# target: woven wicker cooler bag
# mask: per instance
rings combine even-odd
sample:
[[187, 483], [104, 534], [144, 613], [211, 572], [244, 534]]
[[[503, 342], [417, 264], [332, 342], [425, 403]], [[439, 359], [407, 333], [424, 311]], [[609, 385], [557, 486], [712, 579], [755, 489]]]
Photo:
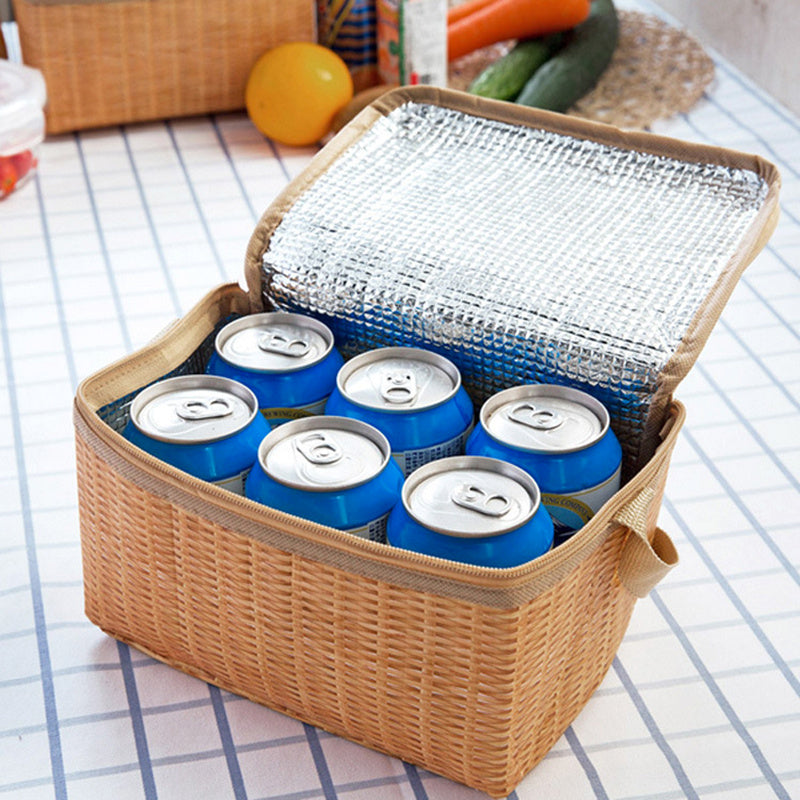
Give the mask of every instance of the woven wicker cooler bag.
[[[247, 291], [234, 284], [217, 287], [151, 344], [83, 381], [76, 395], [75, 410], [80, 517], [87, 616], [104, 631], [179, 669], [262, 704], [497, 797], [507, 795], [563, 734], [606, 674], [624, 634], [636, 599], [645, 596], [678, 560], [671, 540], [656, 524], [670, 459], [685, 413], [671, 393], [698, 354], [742, 270], [763, 247], [776, 222], [779, 177], [771, 165], [755, 157], [691, 145], [423, 87], [395, 91], [370, 106], [334, 139], [266, 211], [250, 240], [246, 263]], [[143, 387], [167, 375], [202, 371], [219, 327], [233, 317], [263, 310], [271, 302], [263, 265], [274, 238], [306, 195], [376, 127], [410, 103], [498, 123], [512, 130], [541, 130], [629, 151], [753, 172], [765, 186], [760, 201], [659, 379], [635, 446], [629, 445], [624, 486], [575, 537], [537, 560], [513, 569], [482, 568], [432, 558], [361, 539], [278, 512], [186, 475], [133, 447], [119, 434], [132, 398]], [[454, 349], [466, 374], [474, 380], [482, 368]]]
[[257, 59], [270, 48], [287, 41], [316, 41], [316, 16], [312, 0], [12, 0], [24, 62], [43, 71], [48, 90], [46, 124], [48, 133], [242, 109], [247, 78]]

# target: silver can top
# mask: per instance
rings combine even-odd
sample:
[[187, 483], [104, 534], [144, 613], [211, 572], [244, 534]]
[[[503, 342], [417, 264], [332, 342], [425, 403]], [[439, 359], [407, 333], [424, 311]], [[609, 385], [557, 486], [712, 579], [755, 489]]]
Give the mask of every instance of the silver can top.
[[532, 518], [540, 505], [540, 492], [534, 480], [520, 468], [497, 459], [477, 456], [455, 456], [434, 461], [416, 470], [407, 479], [402, 490], [402, 501], [409, 515], [421, 525], [429, 529], [452, 536], [471, 538], [499, 535], [520, 527]]
[[308, 316], [283, 312], [266, 312], [245, 316], [233, 321], [220, 330], [215, 341], [216, 351], [220, 358], [237, 367], [264, 372], [289, 372], [308, 367], [323, 360], [333, 348], [334, 340], [332, 332], [326, 325]]
[[265, 437], [260, 446], [258, 456], [260, 465], [268, 476], [285, 485], [310, 491], [332, 491], [353, 488], [372, 479], [380, 473], [387, 464], [391, 454], [389, 442], [383, 434], [372, 426], [359, 420], [333, 416], [314, 416], [290, 421], [276, 428]]
[[438, 354], [421, 349], [409, 347], [387, 347], [365, 352], [351, 359], [341, 368], [337, 377], [337, 385], [342, 395], [356, 404], [388, 412], [404, 413], [423, 410], [441, 404], [455, 395], [461, 384], [460, 373], [453, 363]]
[[485, 430], [496, 440], [515, 448], [550, 454], [574, 452], [592, 446], [604, 436], [610, 425], [610, 417], [604, 405], [583, 391], [568, 387], [545, 384], [535, 384], [515, 387], [499, 392], [488, 400], [481, 409], [480, 420]]
[[246, 386], [227, 378], [208, 375], [187, 375], [165, 379], [142, 390], [135, 398], [130, 407], [130, 419], [141, 432], [152, 439], [179, 444], [195, 444], [211, 442], [233, 435], [246, 427], [259, 411], [256, 396]]

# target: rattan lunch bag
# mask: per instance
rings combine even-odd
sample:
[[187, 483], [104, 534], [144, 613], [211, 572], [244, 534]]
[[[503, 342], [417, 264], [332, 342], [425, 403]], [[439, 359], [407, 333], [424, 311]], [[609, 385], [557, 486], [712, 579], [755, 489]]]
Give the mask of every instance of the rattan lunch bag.
[[[178, 669], [339, 735], [499, 797], [508, 794], [561, 736], [590, 698], [612, 663], [634, 607], [678, 560], [674, 546], [657, 524], [670, 458], [685, 415], [672, 392], [693, 364], [743, 269], [764, 246], [776, 222], [779, 179], [774, 167], [760, 158], [614, 128], [428, 87], [395, 90], [369, 106], [329, 143], [264, 213], [253, 234], [246, 255], [246, 290], [234, 284], [217, 287], [149, 345], [82, 381], [74, 403], [86, 614], [103, 631]], [[185, 474], [136, 448], [120, 434], [138, 391], [167, 376], [203, 372], [219, 329], [231, 319], [267, 309], [291, 310], [324, 319], [346, 358], [374, 347], [409, 344], [443, 351], [458, 366], [476, 407], [498, 390], [520, 383], [569, 383], [593, 394], [607, 406], [624, 454], [622, 487], [575, 536], [545, 555], [519, 567], [498, 569], [451, 562], [369, 541], [277, 511]]]

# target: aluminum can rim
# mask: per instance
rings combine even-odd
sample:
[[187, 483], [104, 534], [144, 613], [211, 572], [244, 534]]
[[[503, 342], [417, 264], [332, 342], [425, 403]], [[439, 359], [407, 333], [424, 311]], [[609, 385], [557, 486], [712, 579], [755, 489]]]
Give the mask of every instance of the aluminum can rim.
[[[514, 450], [554, 456], [582, 451], [596, 445], [610, 431], [610, 415], [605, 405], [588, 393], [573, 387], [554, 384], [525, 384], [500, 391], [485, 401], [480, 411], [479, 418], [480, 423], [487, 435], [501, 444]], [[555, 450], [534, 448], [517, 445], [499, 438], [489, 429], [489, 419], [499, 408], [515, 401], [528, 400], [535, 397], [554, 397], [579, 403], [594, 413], [600, 421], [600, 431], [589, 441], [578, 446], [555, 449]]]
[[[129, 414], [132, 424], [145, 436], [151, 439], [172, 444], [184, 445], [209, 443], [226, 439], [244, 430], [255, 418], [259, 411], [258, 401], [254, 393], [242, 383], [222, 376], [190, 374], [163, 379], [141, 390], [132, 401]], [[175, 391], [187, 389], [215, 389], [229, 393], [246, 403], [250, 411], [249, 416], [234, 430], [203, 440], [191, 442], [175, 437], [157, 434], [142, 427], [139, 420], [142, 409], [149, 403], [157, 398]]]
[[[350, 490], [370, 482], [383, 472], [391, 457], [391, 449], [388, 439], [375, 427], [365, 422], [353, 418], [329, 415], [318, 415], [289, 421], [273, 429], [260, 443], [257, 455], [257, 463], [269, 478], [285, 486], [306, 492], [319, 493]], [[344, 430], [361, 434], [377, 446], [382, 457], [379, 466], [373, 474], [358, 481], [341, 485], [323, 486], [315, 486], [287, 480], [272, 474], [266, 467], [266, 460], [268, 452], [279, 443], [290, 437], [305, 431], [314, 430], [321, 427]]]
[[[429, 530], [456, 538], [490, 538], [514, 531], [530, 522], [541, 507], [541, 492], [537, 483], [527, 472], [511, 463], [491, 457], [462, 455], [437, 459], [420, 467], [409, 475], [404, 482], [401, 492], [401, 501], [406, 512], [416, 523]], [[529, 494], [532, 501], [532, 509], [520, 520], [515, 522], [505, 530], [490, 532], [480, 531], [473, 534], [454, 531], [434, 526], [418, 517], [411, 508], [410, 497], [413, 491], [425, 480], [438, 473], [472, 469], [492, 471], [517, 481]]]
[[[334, 346], [334, 337], [330, 328], [319, 320], [309, 316], [290, 312], [274, 311], [246, 315], [230, 322], [219, 331], [215, 338], [215, 349], [217, 356], [227, 363], [234, 367], [252, 372], [271, 374], [280, 374], [302, 370], [320, 363], [330, 354]], [[305, 327], [319, 334], [325, 341], [326, 347], [315, 359], [293, 366], [278, 368], [256, 368], [241, 365], [223, 354], [224, 345], [228, 340], [241, 331], [269, 322], [275, 323], [296, 324], [300, 327]]]
[[[391, 346], [369, 350], [352, 357], [339, 370], [336, 380], [337, 389], [347, 401], [362, 408], [367, 408], [381, 413], [401, 415], [422, 412], [441, 406], [456, 396], [462, 385], [460, 372], [454, 363], [442, 355], [422, 348], [398, 346]], [[354, 399], [345, 389], [346, 380], [357, 370], [373, 362], [396, 357], [406, 357], [426, 363], [441, 369], [452, 380], [453, 388], [438, 401], [422, 407], [406, 409], [371, 405]]]

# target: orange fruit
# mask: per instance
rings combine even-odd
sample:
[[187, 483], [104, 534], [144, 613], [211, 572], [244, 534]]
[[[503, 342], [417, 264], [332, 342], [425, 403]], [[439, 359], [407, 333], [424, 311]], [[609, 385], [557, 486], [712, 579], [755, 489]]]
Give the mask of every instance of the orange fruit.
[[353, 98], [353, 82], [345, 62], [333, 51], [320, 45], [307, 42], [289, 42], [271, 49], [262, 55], [252, 69], [246, 86], [245, 103], [249, 117], [262, 134], [280, 143], [297, 146], [311, 145], [318, 141], [330, 130], [334, 116]]

